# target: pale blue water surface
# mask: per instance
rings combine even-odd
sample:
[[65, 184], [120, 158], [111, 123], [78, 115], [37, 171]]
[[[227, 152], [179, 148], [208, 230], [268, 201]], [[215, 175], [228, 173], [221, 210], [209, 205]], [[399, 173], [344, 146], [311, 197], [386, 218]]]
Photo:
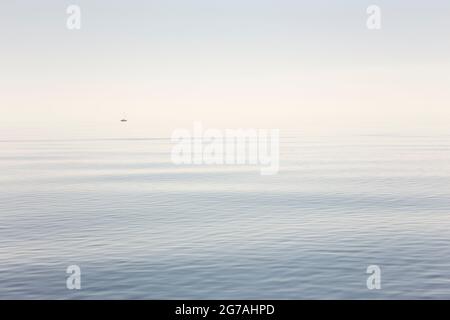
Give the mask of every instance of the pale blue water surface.
[[[0, 298], [98, 299], [103, 298], [144, 299], [148, 298], [237, 299], [245, 298], [304, 299], [342, 298], [346, 299], [415, 298], [438, 299], [450, 298], [450, 136], [373, 136], [281, 138], [280, 174], [272, 176], [261, 176], [257, 167], [175, 166], [170, 161], [171, 142], [167, 139], [144, 139], [8, 141], [0, 141]], [[82, 269], [82, 289], [77, 291], [66, 290], [66, 267], [75, 264]], [[366, 268], [373, 264], [380, 266], [382, 273], [382, 290], [368, 290]]]

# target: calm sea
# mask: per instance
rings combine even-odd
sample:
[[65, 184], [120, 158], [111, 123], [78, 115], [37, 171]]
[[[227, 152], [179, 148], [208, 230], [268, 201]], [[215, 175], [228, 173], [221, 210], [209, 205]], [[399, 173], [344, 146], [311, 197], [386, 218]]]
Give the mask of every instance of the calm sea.
[[[450, 137], [373, 135], [338, 137], [281, 137], [280, 174], [272, 176], [261, 176], [258, 167], [212, 166], [174, 166], [170, 160], [171, 142], [165, 139], [140, 139], [24, 141], [0, 141], [0, 298], [26, 298], [79, 299], [122, 298], [137, 299], [156, 298], [263, 299], [343, 298], [347, 299], [416, 298], [450, 299]], [[77, 264], [81, 269], [81, 290], [66, 290], [66, 267]], [[381, 290], [367, 290], [368, 265], [378, 265], [381, 269]]]

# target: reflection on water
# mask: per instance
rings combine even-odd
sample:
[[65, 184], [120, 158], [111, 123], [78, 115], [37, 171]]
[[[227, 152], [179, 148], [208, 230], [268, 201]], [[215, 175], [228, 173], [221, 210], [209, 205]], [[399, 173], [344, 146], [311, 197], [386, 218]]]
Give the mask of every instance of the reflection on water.
[[[0, 298], [250, 298], [374, 298], [450, 298], [450, 137], [355, 136], [351, 137], [281, 138], [280, 173], [274, 176], [260, 176], [258, 167], [175, 166], [170, 163], [171, 141], [163, 139], [51, 141], [0, 141], [1, 194], [0, 200]], [[82, 291], [66, 290], [66, 266], [77, 264], [82, 268]], [[380, 265], [382, 272], [382, 290], [368, 290], [366, 268], [373, 264]]]

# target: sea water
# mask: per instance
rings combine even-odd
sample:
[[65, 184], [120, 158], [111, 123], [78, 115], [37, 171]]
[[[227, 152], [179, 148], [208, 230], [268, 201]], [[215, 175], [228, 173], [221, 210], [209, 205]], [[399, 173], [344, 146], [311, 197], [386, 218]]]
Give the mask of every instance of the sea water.
[[[242, 166], [175, 165], [170, 161], [171, 139], [121, 139], [0, 141], [0, 298], [61, 299], [246, 299], [319, 299], [332, 298], [355, 299], [432, 299], [450, 299], [450, 136], [355, 135], [342, 137], [314, 137], [280, 136], [280, 169], [277, 175], [261, 176], [258, 167]], [[67, 266], [78, 265], [81, 271], [81, 290], [67, 290]], [[379, 266], [381, 271], [381, 290], [368, 290], [366, 269], [372, 265]]]

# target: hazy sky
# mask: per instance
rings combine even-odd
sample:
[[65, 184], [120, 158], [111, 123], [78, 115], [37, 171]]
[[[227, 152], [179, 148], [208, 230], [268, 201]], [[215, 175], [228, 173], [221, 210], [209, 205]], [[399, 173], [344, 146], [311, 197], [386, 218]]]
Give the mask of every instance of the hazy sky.
[[[435, 132], [450, 133], [450, 0], [335, 1], [267, 0], [181, 0], [113, 1], [109, 0], [37, 1], [1, 0], [0, 5], [0, 139], [57, 138], [87, 138], [170, 136], [172, 130], [179, 127], [191, 127], [193, 121], [202, 121], [205, 127], [232, 128], [278, 128], [287, 132], [292, 130], [327, 133], [341, 132], [372, 133], [397, 132], [425, 134]], [[71, 4], [80, 5], [82, 14], [82, 30], [67, 30], [66, 25], [66, 7]], [[372, 4], [380, 5], [382, 12], [382, 30], [368, 30], [366, 8]], [[126, 124], [120, 122], [121, 117], [129, 118]]]

